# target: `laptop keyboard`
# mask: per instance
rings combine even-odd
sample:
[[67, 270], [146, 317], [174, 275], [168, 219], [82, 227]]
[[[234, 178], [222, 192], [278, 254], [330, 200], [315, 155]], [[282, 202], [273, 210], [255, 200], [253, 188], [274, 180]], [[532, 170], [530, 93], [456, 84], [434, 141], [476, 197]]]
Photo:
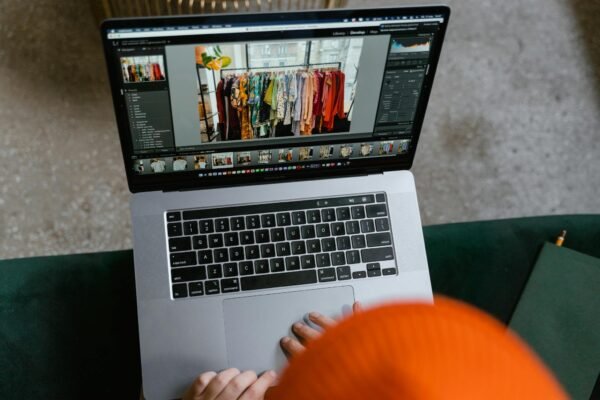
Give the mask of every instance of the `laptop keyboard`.
[[319, 283], [397, 275], [386, 195], [382, 193], [358, 195], [223, 208], [170, 211], [166, 213], [166, 224], [172, 293], [173, 299]]

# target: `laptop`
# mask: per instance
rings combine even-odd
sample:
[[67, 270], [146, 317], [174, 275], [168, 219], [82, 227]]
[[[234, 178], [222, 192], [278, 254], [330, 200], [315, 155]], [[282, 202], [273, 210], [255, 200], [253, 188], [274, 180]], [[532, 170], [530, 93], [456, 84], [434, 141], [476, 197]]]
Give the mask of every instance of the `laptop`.
[[234, 367], [254, 370], [281, 369], [286, 361], [278, 339], [291, 334], [290, 326], [314, 310], [337, 318], [349, 312], [353, 302], [360, 301], [365, 307], [400, 300], [432, 301], [432, 293], [414, 179], [409, 170], [413, 162], [449, 16], [447, 6], [338, 10], [279, 13], [192, 16], [106, 20], [101, 29], [131, 200], [138, 319], [144, 395], [149, 399], [177, 398], [200, 372]]

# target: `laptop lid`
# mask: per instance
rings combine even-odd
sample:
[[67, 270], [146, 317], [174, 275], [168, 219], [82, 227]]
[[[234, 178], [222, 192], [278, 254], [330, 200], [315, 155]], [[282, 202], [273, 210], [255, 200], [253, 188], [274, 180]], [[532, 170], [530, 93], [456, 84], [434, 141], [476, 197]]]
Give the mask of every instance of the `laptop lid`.
[[449, 9], [443, 5], [426, 7], [355, 10], [348, 9], [304, 12], [163, 17], [106, 20], [101, 29], [129, 188], [133, 192], [156, 190], [180, 190], [254, 183], [282, 179], [289, 180], [339, 176], [411, 168], [449, 16]]

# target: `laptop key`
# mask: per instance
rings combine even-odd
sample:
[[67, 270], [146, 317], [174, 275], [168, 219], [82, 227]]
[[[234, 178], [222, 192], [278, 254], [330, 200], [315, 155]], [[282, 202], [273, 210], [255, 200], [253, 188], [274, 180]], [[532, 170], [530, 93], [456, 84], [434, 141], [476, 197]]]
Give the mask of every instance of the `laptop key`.
[[255, 237], [256, 243], [268, 243], [270, 240], [269, 230], [265, 229], [255, 230]]
[[309, 253], [316, 253], [321, 252], [320, 240], [318, 239], [307, 240], [307, 248]]
[[171, 270], [171, 280], [173, 283], [182, 282], [202, 280], [206, 279], [206, 271], [205, 266], [200, 266], [196, 267], [178, 268]]
[[253, 244], [254, 242], [254, 233], [251, 231], [244, 231], [240, 233], [240, 243], [245, 245], [248, 244]]
[[275, 215], [273, 214], [265, 214], [261, 216], [261, 220], [262, 226], [266, 228], [275, 226]]
[[214, 248], [223, 247], [223, 235], [220, 233], [216, 233], [214, 234], [208, 235], [208, 239], [209, 245], [210, 248]]
[[350, 209], [347, 207], [339, 207], [341, 208], [337, 208], [336, 211], [337, 220], [340, 221], [346, 220], [350, 219]]
[[307, 218], [309, 223], [317, 223], [321, 222], [321, 219], [319, 210], [308, 210], [306, 213]]
[[375, 269], [377, 270], [368, 270], [367, 272], [367, 276], [370, 277], [376, 277], [381, 276], [381, 270], [379, 269]]
[[222, 293], [227, 293], [236, 292], [240, 290], [239, 281], [237, 278], [230, 278], [228, 279], [221, 279], [221, 289]]
[[379, 218], [375, 219], [375, 225], [376, 231], [380, 232], [383, 231], [389, 231], [389, 221], [387, 217], [383, 218]]
[[293, 224], [298, 225], [302, 225], [306, 223], [306, 215], [304, 211], [294, 211], [296, 212], [292, 212], [292, 220]]
[[321, 239], [321, 243], [322, 251], [327, 252], [331, 252], [336, 250], [335, 239], [333, 238], [323, 238], [325, 239]]
[[385, 202], [385, 194], [383, 193], [380, 193], [376, 194], [376, 202], [381, 203], [381, 202]]
[[343, 237], [337, 237], [336, 240], [336, 245], [338, 250], [346, 250], [351, 248], [350, 242], [350, 238], [346, 236], [341, 236]]
[[261, 274], [268, 273], [269, 271], [269, 265], [268, 260], [262, 259], [254, 261], [254, 269], [256, 274]]
[[332, 223], [331, 226], [332, 234], [335, 236], [345, 235], [346, 231], [345, 233], [344, 223], [342, 222], [338, 222], [336, 223]]
[[281, 242], [276, 244], [276, 252], [277, 256], [287, 256], [291, 255], [290, 243], [286, 242]]
[[301, 267], [302, 269], [315, 268], [315, 259], [314, 255], [302, 255], [300, 259]]
[[282, 228], [274, 228], [270, 230], [271, 236], [271, 241], [274, 242], [284, 241], [285, 240], [285, 236], [284, 229]]
[[300, 229], [296, 226], [292, 226], [285, 229], [286, 233], [286, 239], [290, 241], [300, 239]]
[[220, 263], [229, 261], [228, 252], [229, 251], [225, 248], [214, 249], [214, 261]]
[[351, 237], [352, 246], [354, 249], [361, 248], [365, 248], [366, 246], [366, 244], [365, 235], [355, 235]]
[[383, 232], [381, 233], [375, 233], [367, 235], [366, 234], [367, 245], [368, 247], [372, 247], [385, 246], [391, 245], [391, 236], [389, 232]]
[[305, 242], [303, 241], [295, 241], [291, 243], [292, 253], [292, 254], [296, 255], [301, 254], [305, 254], [306, 252]]
[[238, 274], [238, 268], [237, 263], [233, 262], [229, 262], [231, 263], [225, 263], [223, 266], [223, 276], [226, 277], [230, 277], [237, 276]]
[[344, 252], [335, 252], [331, 254], [331, 264], [334, 266], [346, 264], [346, 261]]
[[373, 220], [369, 219], [364, 219], [360, 221], [361, 231], [363, 233], [369, 233], [374, 232], [374, 225]]
[[273, 243], [269, 243], [267, 244], [262, 244], [260, 247], [260, 253], [262, 258], [268, 258], [273, 257], [276, 255], [275, 251], [275, 247]]
[[246, 219], [246, 223], [247, 229], [257, 229], [261, 227], [260, 224], [260, 219], [258, 215], [254, 215], [250, 216], [247, 216]]
[[289, 226], [291, 223], [291, 217], [289, 212], [284, 212], [282, 213], [278, 213], [276, 216], [277, 222], [277, 226]]
[[300, 268], [300, 262], [299, 257], [295, 256], [291, 257], [287, 257], [285, 260], [286, 268], [286, 270], [290, 271], [291, 270], [299, 270]]
[[176, 267], [189, 266], [196, 265], [197, 261], [196, 254], [193, 252], [183, 252], [181, 253], [176, 253], [170, 254], [170, 261], [171, 267]]
[[318, 237], [325, 237], [330, 236], [330, 229], [329, 224], [318, 224], [316, 227], [317, 238]]
[[337, 279], [340, 280], [347, 280], [351, 279], [351, 270], [349, 266], [342, 266], [336, 268], [337, 275]]
[[200, 230], [201, 233], [210, 233], [214, 232], [214, 228], [213, 221], [209, 219], [210, 220], [202, 220], [199, 222]]
[[211, 263], [213, 262], [212, 251], [210, 250], [202, 250], [198, 252], [198, 260], [200, 264], [206, 264]]
[[351, 251], [346, 251], [346, 260], [348, 264], [356, 264], [360, 263], [360, 254], [358, 250], [349, 250]]
[[244, 248], [240, 246], [238, 247], [233, 247], [229, 249], [230, 260], [233, 261], [238, 261], [243, 260], [244, 256]]
[[205, 288], [205, 292], [207, 295], [218, 294], [220, 293], [219, 281], [217, 280], [213, 280], [209, 281], [206, 281], [204, 284]]
[[167, 222], [173, 222], [180, 221], [181, 219], [181, 213], [179, 212], [168, 212], [166, 215]]
[[252, 245], [250, 246], [246, 246], [245, 249], [245, 258], [248, 260], [256, 259], [260, 257], [259, 249], [258, 245]]
[[241, 278], [241, 286], [243, 291], [273, 288], [316, 283], [317, 281], [317, 276], [315, 270], [301, 270], [303, 271], [291, 272], [287, 272], [245, 277]]
[[173, 252], [178, 251], [182, 251], [191, 250], [191, 238], [189, 237], [180, 237], [176, 238], [173, 238], [169, 239], [169, 250]]
[[223, 235], [224, 239], [225, 246], [235, 246], [239, 245], [239, 240], [238, 233], [236, 232], [228, 232]]
[[362, 262], [368, 263], [378, 261], [391, 260], [394, 258], [393, 251], [392, 247], [378, 247], [376, 248], [365, 249], [361, 250], [361, 254]]
[[336, 221], [335, 210], [336, 209], [330, 208], [329, 209], [325, 209], [321, 210], [321, 217], [322, 221], [327, 222], [331, 222]]
[[318, 270], [318, 274], [319, 282], [327, 282], [334, 281], [336, 280], [335, 269], [333, 268], [324, 268]]
[[239, 216], [241, 217], [232, 217], [230, 220], [230, 225], [232, 230], [236, 230], [237, 231], [246, 229], [245, 228], [245, 224], [244, 217]]
[[176, 284], [172, 285], [172, 288], [173, 298], [183, 298], [188, 296], [187, 285], [186, 283], [178, 283], [180, 284]]
[[360, 205], [361, 206], [355, 206], [351, 207], [351, 212], [353, 220], [354, 219], [361, 219], [365, 218], [365, 211], [364, 206]]
[[204, 294], [203, 286], [203, 282], [190, 282], [188, 285], [189, 295], [193, 297], [196, 296], [200, 296]]
[[370, 205], [366, 206], [367, 217], [371, 218], [387, 216], [387, 212], [386, 205], [384, 204], [372, 204], [374, 205]]
[[180, 236], [182, 235], [182, 225], [179, 221], [175, 223], [168, 223], [167, 226], [167, 232], [169, 237]]
[[240, 276], [241, 275], [251, 275], [254, 273], [253, 264], [251, 261], [244, 261], [239, 263]]
[[303, 239], [307, 239], [314, 238], [316, 233], [314, 225], [305, 225], [301, 227], [301, 236]]
[[359, 279], [366, 278], [366, 272], [364, 271], [356, 271], [352, 272], [352, 278], [355, 279]]
[[183, 230], [185, 235], [195, 235], [199, 233], [198, 229], [198, 225], [197, 221], [187, 221], [183, 223]]
[[285, 271], [284, 259], [282, 258], [274, 258], [270, 259], [270, 266], [271, 272], [281, 272]]
[[394, 268], [386, 268], [382, 270], [382, 274], [385, 276], [390, 275], [396, 275], [396, 269]]
[[208, 240], [206, 235], [198, 235], [200, 236], [196, 236], [192, 237], [192, 242], [194, 250], [195, 249], [204, 249], [208, 247]]
[[331, 263], [330, 258], [328, 253], [321, 253], [316, 256], [316, 263], [318, 268], [326, 267], [331, 266]]
[[215, 220], [215, 230], [218, 232], [225, 232], [230, 230], [229, 227], [230, 227], [228, 218], [220, 218]]
[[222, 272], [221, 265], [219, 264], [212, 264], [207, 266], [207, 275], [209, 279], [220, 278], [222, 277]]
[[358, 221], [347, 221], [345, 224], [347, 234], [351, 235], [355, 234], [360, 233], [360, 226]]

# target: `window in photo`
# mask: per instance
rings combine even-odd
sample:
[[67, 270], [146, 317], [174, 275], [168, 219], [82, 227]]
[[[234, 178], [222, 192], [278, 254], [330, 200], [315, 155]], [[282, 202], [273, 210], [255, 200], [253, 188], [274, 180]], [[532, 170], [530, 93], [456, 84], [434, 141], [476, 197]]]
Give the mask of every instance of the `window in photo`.
[[279, 149], [278, 152], [278, 162], [291, 162], [293, 158], [293, 149], [289, 148], [290, 149]]
[[120, 57], [123, 82], [128, 83], [153, 82], [166, 80], [164, 65], [164, 60], [162, 55], [154, 55], [150, 56]]
[[216, 169], [223, 168], [231, 168], [233, 165], [233, 152], [227, 152], [223, 153], [216, 153], [211, 155], [212, 163], [212, 168]]
[[240, 165], [249, 165], [251, 162], [251, 152], [247, 151], [243, 152], [238, 152], [237, 155], [237, 164]]

